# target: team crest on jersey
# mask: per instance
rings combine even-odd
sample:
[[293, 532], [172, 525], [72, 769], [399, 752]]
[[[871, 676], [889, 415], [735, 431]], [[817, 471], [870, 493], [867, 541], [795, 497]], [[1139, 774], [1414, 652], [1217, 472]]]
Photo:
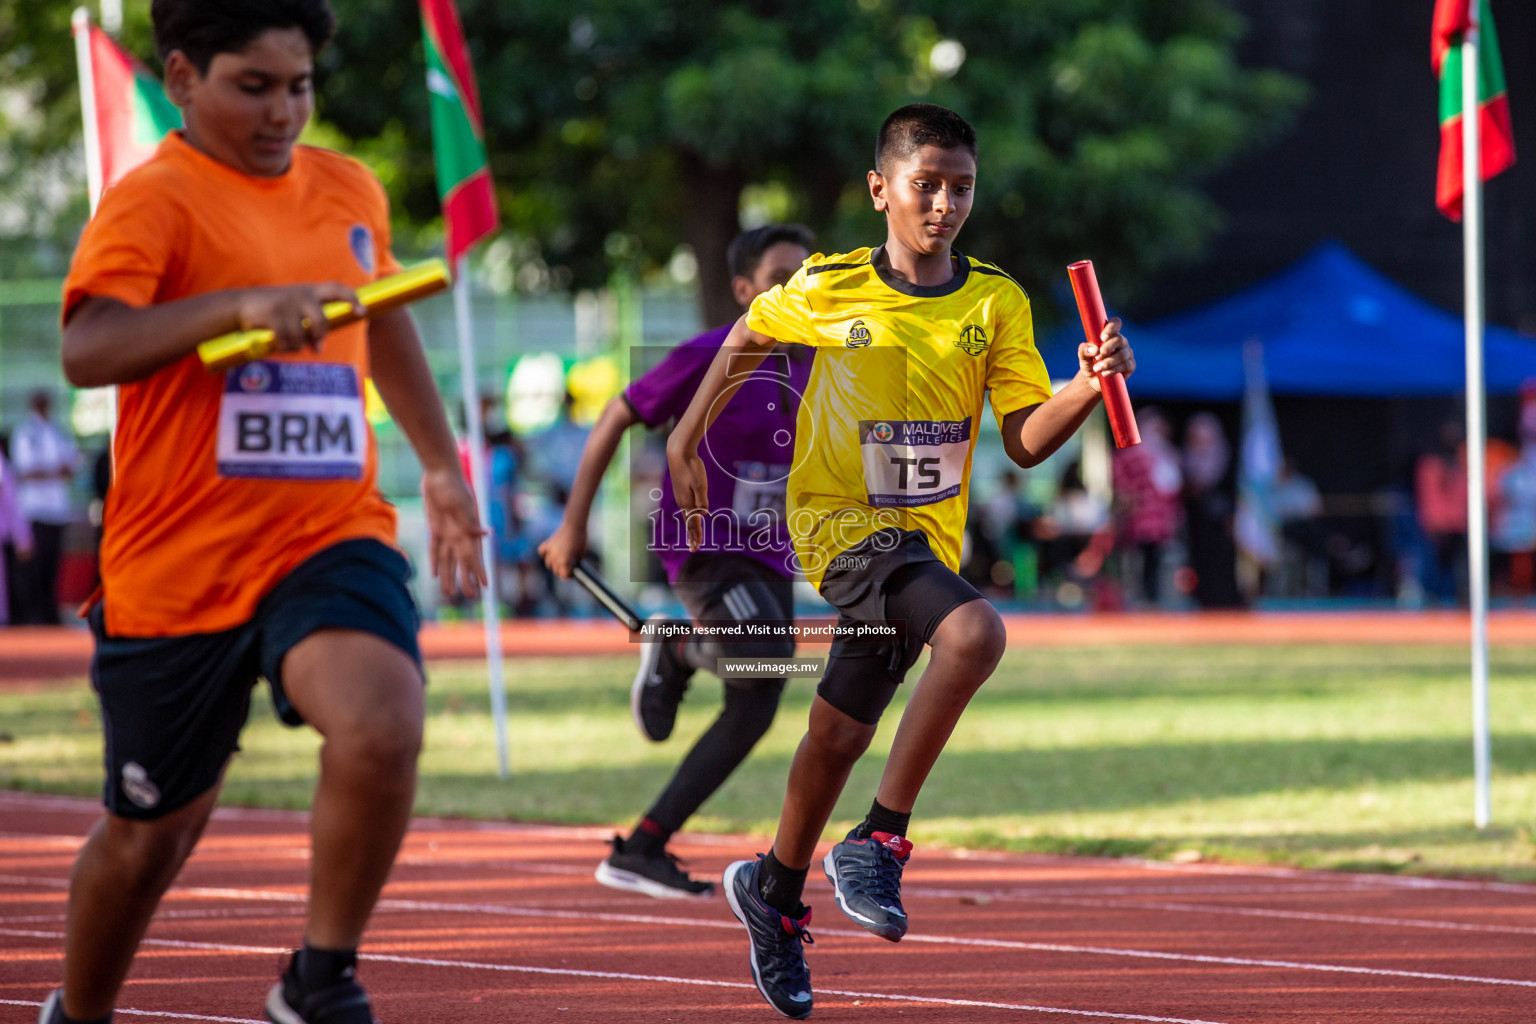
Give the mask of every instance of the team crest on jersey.
[[374, 245], [371, 233], [365, 225], [357, 224], [350, 229], [349, 238], [350, 249], [364, 271], [370, 274], [374, 273], [376, 264]]
[[851, 326], [844, 347], [852, 349], [870, 346], [872, 339], [871, 333], [862, 320], [855, 320]]
[[955, 342], [956, 346], [971, 356], [977, 356], [988, 347], [989, 341], [984, 331], [980, 326], [972, 324], [964, 328]]

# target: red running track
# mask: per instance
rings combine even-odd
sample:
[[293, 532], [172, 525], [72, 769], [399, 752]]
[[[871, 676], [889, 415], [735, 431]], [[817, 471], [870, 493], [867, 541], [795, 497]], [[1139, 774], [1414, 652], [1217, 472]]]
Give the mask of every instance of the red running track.
[[[818, 871], [807, 892], [818, 911], [810, 953], [819, 1021], [1010, 1022], [1135, 1021], [1249, 1024], [1528, 1022], [1536, 1018], [1536, 886], [1097, 859], [946, 853], [918, 849], [904, 885], [914, 931], [896, 946], [855, 929], [837, 913]], [[780, 1019], [751, 987], [742, 932], [722, 899], [662, 902], [600, 888], [589, 874], [604, 851], [604, 829], [423, 820], [415, 825], [365, 944], [361, 975], [387, 1024], [718, 1021], [768, 1023]], [[154, 922], [119, 1006], [118, 1021], [261, 1021], [260, 1003], [302, 927], [307, 842], [300, 814], [222, 809]], [[0, 1020], [27, 1023], [56, 980], [68, 872], [78, 845], [97, 812], [90, 801], [0, 792]], [[683, 836], [674, 844], [695, 871], [717, 875], [730, 860], [752, 855], [762, 842], [738, 837]]]

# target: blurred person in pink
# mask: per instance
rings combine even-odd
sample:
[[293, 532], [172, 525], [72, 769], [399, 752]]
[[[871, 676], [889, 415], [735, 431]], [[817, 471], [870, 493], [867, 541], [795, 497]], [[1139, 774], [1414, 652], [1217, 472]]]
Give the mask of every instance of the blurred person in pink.
[[1159, 410], [1150, 407], [1138, 413], [1142, 444], [1115, 451], [1112, 464], [1114, 496], [1120, 542], [1139, 559], [1140, 599], [1151, 606], [1161, 602], [1161, 583], [1165, 551], [1177, 534], [1182, 518], [1181, 494], [1183, 479], [1178, 451], [1172, 443], [1172, 429]]

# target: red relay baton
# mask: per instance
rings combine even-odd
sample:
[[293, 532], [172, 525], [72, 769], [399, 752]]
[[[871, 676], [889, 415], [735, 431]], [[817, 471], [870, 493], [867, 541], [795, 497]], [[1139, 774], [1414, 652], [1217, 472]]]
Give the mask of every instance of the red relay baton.
[[[1101, 333], [1108, 320], [1092, 262], [1087, 259], [1069, 265], [1068, 271], [1087, 342], [1096, 346], [1101, 343]], [[1123, 375], [1117, 372], [1099, 374], [1105, 407], [1116, 446], [1123, 449], [1142, 443]]]

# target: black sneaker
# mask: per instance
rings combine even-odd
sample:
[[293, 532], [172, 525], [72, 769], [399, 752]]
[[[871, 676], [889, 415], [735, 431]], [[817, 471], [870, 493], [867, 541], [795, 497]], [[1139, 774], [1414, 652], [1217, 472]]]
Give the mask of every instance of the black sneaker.
[[805, 1019], [812, 1013], [812, 994], [810, 974], [803, 955], [803, 944], [815, 943], [807, 929], [811, 919], [811, 909], [802, 905], [798, 918], [792, 918], [765, 904], [758, 895], [761, 853], [756, 861], [735, 861], [724, 871], [723, 884], [733, 914], [747, 927], [750, 945], [749, 959], [755, 984], [768, 1003], [781, 1014], [794, 1019]]
[[49, 996], [42, 1005], [36, 1024], [55, 1024], [62, 1019], [62, 989], [55, 989]]
[[376, 1024], [366, 992], [355, 980], [355, 968], [347, 967], [336, 984], [306, 993], [299, 986], [291, 959], [280, 980], [271, 990], [265, 1005], [267, 1019], [274, 1024]]
[[900, 900], [901, 874], [913, 848], [908, 839], [883, 832], [874, 832], [868, 839], [859, 839], [852, 833], [828, 852], [823, 861], [824, 873], [833, 886], [838, 907], [849, 918], [870, 932], [894, 942], [900, 941], [907, 930], [907, 918]]
[[[676, 638], [654, 637], [640, 641], [640, 665], [631, 688], [631, 709], [634, 720], [643, 735], [654, 742], [665, 741], [672, 733], [678, 708], [688, 687], [693, 671], [678, 656]], [[661, 624], [674, 622], [659, 612], [649, 617], [646, 623]]]
[[713, 882], [696, 880], [681, 870], [678, 858], [663, 849], [651, 851], [627, 850], [623, 839], [616, 834], [612, 840], [613, 850], [609, 857], [600, 863], [593, 874], [599, 883], [617, 889], [641, 893], [657, 898], [708, 898], [715, 892]]

